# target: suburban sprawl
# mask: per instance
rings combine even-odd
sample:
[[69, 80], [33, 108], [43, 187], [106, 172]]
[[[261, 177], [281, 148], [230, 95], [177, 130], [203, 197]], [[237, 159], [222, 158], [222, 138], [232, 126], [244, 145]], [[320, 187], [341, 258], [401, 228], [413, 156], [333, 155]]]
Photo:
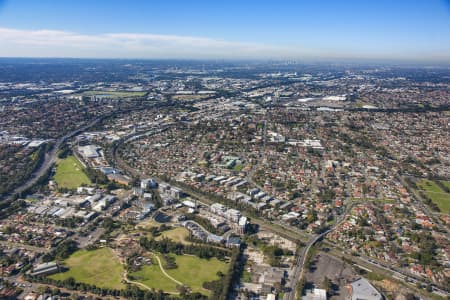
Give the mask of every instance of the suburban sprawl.
[[0, 59], [0, 299], [234, 299], [247, 300], [406, 299], [449, 299], [450, 293], [450, 68], [441, 67], [340, 64], [305, 64], [294, 62], [256, 62], [35, 59]]

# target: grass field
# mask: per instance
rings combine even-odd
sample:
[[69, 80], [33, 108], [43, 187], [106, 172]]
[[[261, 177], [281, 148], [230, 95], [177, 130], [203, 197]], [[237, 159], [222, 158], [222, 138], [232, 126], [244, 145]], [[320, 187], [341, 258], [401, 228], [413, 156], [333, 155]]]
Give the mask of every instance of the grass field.
[[91, 181], [83, 171], [83, 167], [79, 161], [73, 156], [68, 156], [68, 157], [57, 162], [56, 175], [55, 173], [54, 179], [58, 185], [58, 187], [63, 188], [74, 189], [84, 184], [91, 184]]
[[106, 96], [110, 98], [125, 98], [136, 97], [140, 97], [144, 96], [147, 92], [142, 92], [124, 91], [87, 91], [82, 94], [85, 96], [89, 96], [102, 95]]
[[241, 281], [244, 282], [251, 282], [251, 273], [246, 270], [244, 270], [241, 276]]
[[435, 182], [428, 180], [425, 179], [420, 181], [417, 184], [425, 193], [439, 208], [443, 213], [450, 213], [450, 194], [442, 190]]
[[441, 183], [449, 189], [450, 189], [450, 181], [440, 181]]
[[419, 187], [425, 191], [430, 192], [442, 192], [442, 191], [437, 184], [430, 180], [424, 179], [422, 180], [420, 180], [417, 184]]
[[157, 290], [162, 290], [166, 292], [177, 292], [176, 288], [177, 284], [165, 276], [162, 272], [159, 266], [157, 261], [153, 258], [153, 264], [149, 266], [149, 265], [142, 266], [138, 272], [131, 273], [129, 277], [135, 281], [140, 282], [151, 288], [155, 288]]
[[[192, 289], [193, 292], [199, 292], [206, 295], [210, 292], [201, 286], [204, 282], [218, 279], [217, 272], [220, 271], [225, 274], [228, 272], [228, 264], [224, 262], [220, 261], [215, 258], [208, 260], [199, 258], [194, 256], [182, 255], [176, 255], [170, 254], [176, 258], [177, 269], [166, 269], [165, 271], [172, 277]], [[156, 260], [155, 259], [151, 266], [143, 266], [140, 271], [129, 274], [133, 277], [133, 281], [137, 281], [157, 290], [161, 289], [166, 292], [176, 292], [177, 283], [168, 278], [162, 273]], [[159, 259], [163, 260], [162, 255]]]
[[156, 240], [160, 240], [165, 237], [177, 242], [185, 244], [189, 244], [191, 242], [187, 241], [187, 237], [189, 236], [189, 232], [186, 228], [182, 227], [178, 227], [173, 229], [172, 229], [162, 232], [161, 235], [156, 238]]
[[98, 286], [103, 288], [122, 289], [126, 286], [120, 282], [124, 268], [119, 260], [110, 248], [101, 248], [93, 251], [80, 250], [71, 255], [68, 259], [64, 261], [64, 265], [70, 269], [66, 272], [52, 275], [50, 277], [57, 280], [63, 280], [72, 277], [78, 282], [81, 282]]
[[176, 261], [178, 268], [174, 269], [166, 270], [169, 275], [191, 288], [193, 292], [199, 292], [204, 294], [208, 294], [208, 291], [201, 286], [204, 282], [218, 279], [217, 272], [220, 271], [225, 274], [228, 272], [228, 264], [213, 258], [208, 260], [199, 258], [194, 256], [180, 255], [175, 255]]

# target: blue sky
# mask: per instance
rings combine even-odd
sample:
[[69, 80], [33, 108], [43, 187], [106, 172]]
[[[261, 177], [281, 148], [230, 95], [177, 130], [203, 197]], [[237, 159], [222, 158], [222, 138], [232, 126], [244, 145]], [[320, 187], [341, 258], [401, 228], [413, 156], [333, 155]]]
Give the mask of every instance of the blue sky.
[[65, 0], [0, 0], [0, 56], [112, 57], [145, 58], [232, 58], [319, 59], [323, 58], [416, 60], [433, 61], [450, 61], [450, 0], [359, 0], [263, 1], [238, 0], [216, 1], [175, 1], [167, 0], [163, 1]]

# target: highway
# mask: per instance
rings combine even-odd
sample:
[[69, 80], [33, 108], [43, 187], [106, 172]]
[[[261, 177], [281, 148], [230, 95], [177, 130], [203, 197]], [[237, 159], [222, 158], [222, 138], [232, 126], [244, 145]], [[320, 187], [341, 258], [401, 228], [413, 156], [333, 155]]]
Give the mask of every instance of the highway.
[[[44, 160], [30, 176], [27, 180], [10, 192], [0, 200], [8, 201], [12, 201], [16, 195], [30, 188], [37, 183], [40, 178], [45, 175], [50, 168], [56, 161], [58, 151], [61, 145], [70, 138], [79, 134], [94, 126], [103, 120], [111, 117], [117, 114], [131, 111], [136, 110], [141, 110], [145, 108], [140, 107], [136, 107], [134, 108], [130, 108], [123, 110], [119, 109], [102, 116], [95, 119], [89, 123], [77, 129], [72, 131], [61, 137], [57, 139], [51, 151], [45, 154]], [[145, 107], [150, 108], [152, 107]]]
[[56, 140], [56, 142], [50, 152], [46, 153], [44, 160], [41, 164], [30, 176], [23, 184], [13, 190], [6, 198], [11, 200], [14, 196], [14, 195], [19, 194], [24, 191], [36, 184], [39, 179], [46, 174], [49, 169], [56, 161], [57, 156], [57, 152], [62, 144], [68, 139], [80, 133], [97, 124], [101, 120], [105, 118], [106, 116], [96, 119], [88, 124], [63, 136]]

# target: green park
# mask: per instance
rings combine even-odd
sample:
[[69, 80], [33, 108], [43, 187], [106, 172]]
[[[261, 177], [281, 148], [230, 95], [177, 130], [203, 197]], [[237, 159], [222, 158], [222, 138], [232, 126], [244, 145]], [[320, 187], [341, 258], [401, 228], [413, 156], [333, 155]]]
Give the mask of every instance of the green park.
[[73, 156], [69, 156], [63, 159], [62, 159], [57, 162], [56, 171], [54, 178], [59, 188], [74, 189], [82, 185], [87, 185], [91, 184], [91, 180], [88, 177], [83, 171], [84, 167], [83, 166], [78, 159]]
[[[417, 185], [420, 189], [424, 191], [425, 195], [435, 203], [443, 213], [450, 213], [450, 193], [444, 191], [436, 182], [429, 180], [425, 179], [418, 182]], [[441, 182], [444, 186], [448, 187], [450, 186], [450, 182], [446, 181]]]
[[72, 277], [77, 282], [95, 285], [102, 288], [122, 289], [126, 286], [121, 281], [124, 268], [118, 257], [114, 253], [112, 249], [108, 248], [100, 248], [100, 249], [88, 251], [86, 250], [80, 250], [72, 254], [70, 257], [63, 261], [63, 264], [68, 270], [64, 272], [56, 274], [50, 276], [50, 278], [61, 281]]

